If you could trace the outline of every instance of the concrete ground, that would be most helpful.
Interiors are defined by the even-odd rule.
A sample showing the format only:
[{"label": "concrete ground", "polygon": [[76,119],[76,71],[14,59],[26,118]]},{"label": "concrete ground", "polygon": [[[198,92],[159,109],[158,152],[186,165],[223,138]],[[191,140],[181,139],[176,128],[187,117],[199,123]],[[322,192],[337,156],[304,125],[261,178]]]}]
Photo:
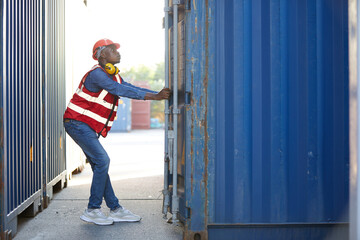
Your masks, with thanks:
[{"label": "concrete ground", "polygon": [[[182,227],[169,224],[163,218],[161,210],[162,206],[163,170],[164,130],[134,130],[129,133],[112,133],[106,138],[101,140],[111,159],[109,174],[116,194],[122,206],[143,217],[140,223],[118,223],[108,226],[99,226],[81,221],[79,217],[86,208],[89,196],[92,173],[89,163],[80,174],[74,174],[67,187],[55,194],[49,206],[33,218],[19,218],[18,232],[15,236],[15,240],[84,239],[90,240],[95,239],[140,239],[145,240],[154,239],[182,239]],[[106,213],[110,212],[103,201],[102,209]]]}]

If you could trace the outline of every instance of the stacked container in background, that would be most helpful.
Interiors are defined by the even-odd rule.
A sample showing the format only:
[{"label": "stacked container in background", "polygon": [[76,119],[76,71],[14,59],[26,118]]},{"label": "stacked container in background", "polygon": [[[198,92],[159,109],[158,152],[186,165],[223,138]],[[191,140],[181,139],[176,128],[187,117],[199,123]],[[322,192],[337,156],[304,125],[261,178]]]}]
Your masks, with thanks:
[{"label": "stacked container in background", "polygon": [[[150,129],[151,108],[151,104],[150,101],[148,101],[132,99],[131,102],[131,129]],[[136,81],[132,83],[132,84],[138,87],[149,89],[150,87],[149,83],[145,81]]]},{"label": "stacked container in background", "polygon": [[121,97],[119,100],[119,102],[116,119],[113,124],[110,133],[115,132],[127,132],[131,131],[132,115],[131,107],[132,99]]}]

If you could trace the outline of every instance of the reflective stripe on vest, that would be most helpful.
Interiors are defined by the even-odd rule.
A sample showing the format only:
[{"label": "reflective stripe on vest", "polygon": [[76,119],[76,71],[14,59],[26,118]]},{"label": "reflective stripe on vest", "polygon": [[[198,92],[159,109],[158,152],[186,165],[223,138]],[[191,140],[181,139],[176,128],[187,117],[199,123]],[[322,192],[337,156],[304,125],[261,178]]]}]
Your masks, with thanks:
[{"label": "reflective stripe on vest", "polygon": [[[95,97],[88,94],[84,92],[80,89],[77,89],[76,93],[81,97],[87,100],[87,101],[96,103],[101,105],[109,109],[112,109],[112,103],[109,103],[103,100],[104,98],[108,93],[106,90],[102,90],[102,91],[98,97]],[[116,111],[117,107],[116,106],[114,111]]]},{"label": "reflective stripe on vest", "polygon": [[[95,113],[80,107],[70,102],[67,107],[74,111],[82,115],[88,116],[89,117],[105,125],[107,121],[107,118],[102,117]],[[113,121],[109,121],[108,126],[111,127],[113,123]],[[117,105],[114,110],[114,113],[116,108],[117,110]]]},{"label": "reflective stripe on vest", "polygon": [[[115,105],[114,110],[109,120],[106,128],[104,128],[107,121],[110,116],[114,101],[117,96],[112,95],[107,91],[103,89],[102,91],[94,93],[86,89],[84,85],[85,80],[89,73],[99,67],[104,71],[100,65],[95,65],[89,72],[85,74],[67,108],[64,115],[64,118],[68,118],[76,120],[85,122],[97,133],[101,132],[102,136],[105,137],[113,124],[116,114],[118,107],[118,102],[116,101]],[[117,74],[112,80],[116,81],[121,84],[121,77]]]}]

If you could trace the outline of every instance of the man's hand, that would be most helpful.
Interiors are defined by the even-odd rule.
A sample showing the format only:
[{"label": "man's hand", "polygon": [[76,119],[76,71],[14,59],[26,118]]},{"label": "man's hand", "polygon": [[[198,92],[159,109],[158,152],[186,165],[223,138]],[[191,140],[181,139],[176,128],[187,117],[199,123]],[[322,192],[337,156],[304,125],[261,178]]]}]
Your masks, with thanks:
[{"label": "man's hand", "polygon": [[168,88],[163,88],[160,92],[156,94],[150,93],[146,93],[144,100],[158,100],[169,99],[171,94],[171,90]]},{"label": "man's hand", "polygon": [[169,99],[172,92],[169,88],[164,88],[157,94],[155,95],[159,98],[155,100]]}]

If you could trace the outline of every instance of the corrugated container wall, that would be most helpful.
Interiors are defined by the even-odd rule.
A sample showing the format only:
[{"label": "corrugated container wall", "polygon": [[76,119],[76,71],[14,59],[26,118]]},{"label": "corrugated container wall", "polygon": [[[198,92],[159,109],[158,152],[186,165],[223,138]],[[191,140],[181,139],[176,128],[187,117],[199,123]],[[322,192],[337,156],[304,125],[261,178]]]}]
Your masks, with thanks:
[{"label": "corrugated container wall", "polygon": [[[17,232],[17,217],[21,212],[32,217],[44,206],[43,196],[47,196],[47,185],[53,178],[49,165],[60,165],[64,169],[61,158],[63,151],[58,147],[52,148],[50,143],[46,140],[47,135],[45,126],[46,122],[58,120],[52,119],[48,115],[57,115],[51,109],[57,109],[62,104],[55,101],[59,96],[58,92],[51,96],[45,88],[51,86],[50,82],[56,83],[58,91],[62,91],[64,82],[62,78],[47,80],[45,74],[45,62],[49,60],[45,55],[45,42],[47,38],[44,27],[46,22],[50,29],[64,31],[59,26],[60,22],[51,22],[45,14],[45,0],[26,1],[22,0],[16,1],[6,0],[0,2],[1,23],[0,38],[0,93],[0,181],[0,232],[2,240],[10,238]],[[58,49],[50,48],[55,59],[62,54]],[[56,15],[62,12],[60,5],[65,1],[58,1],[57,10],[52,13]],[[53,132],[61,131],[58,126],[53,126],[59,129],[52,129]],[[57,134],[56,139],[60,140],[61,135]],[[63,72],[63,67],[58,70]]]},{"label": "corrugated container wall", "polygon": [[[348,177],[349,173],[348,112],[348,9],[346,1],[331,1],[255,1],[251,3],[235,1],[231,4],[223,4],[217,1],[216,23],[216,35],[225,37],[216,39],[216,76],[217,80],[216,119],[217,146],[216,159],[215,167],[216,171],[215,202],[231,203],[214,207],[214,222],[348,222]],[[225,46],[232,46],[232,51]]]},{"label": "corrugated container wall", "polygon": [[43,135],[42,126],[42,73],[43,69],[42,62],[42,19],[42,5],[40,0],[30,2],[26,1],[2,1],[2,31],[1,46],[2,50],[1,61],[2,74],[1,93],[2,104],[1,108],[2,120],[1,133],[3,154],[1,158],[2,173],[1,210],[1,233],[9,229],[16,229],[17,221],[17,215],[34,202],[39,203],[42,192],[42,160],[43,156],[42,149],[43,144],[42,139]]},{"label": "corrugated container wall", "polygon": [[63,127],[63,114],[65,110],[65,53],[65,18],[65,0],[50,0],[46,2],[46,17],[47,21],[45,23],[46,34],[45,49],[45,77],[46,95],[44,103],[46,107],[46,169],[44,178],[46,179],[47,191],[47,200],[52,198],[52,187],[61,180],[62,186],[65,182],[66,174],[65,143],[65,131]]},{"label": "corrugated container wall", "polygon": [[[347,7],[346,1],[292,1],[273,3],[255,2],[251,5],[236,3],[232,5],[218,4],[217,23],[216,34],[225,36],[217,39],[217,53],[218,59],[216,76],[218,81],[217,94],[217,158],[226,160],[217,162],[216,192],[223,188],[230,190],[218,196],[218,201],[239,201],[246,203],[233,214],[229,213],[234,210],[224,206],[215,208],[215,221],[291,222],[319,221],[323,222],[346,221],[348,217],[347,205],[348,201],[348,53]],[[237,172],[240,176],[230,170],[230,166],[240,169],[248,169],[244,172]],[[221,175],[231,175],[223,182]],[[246,188],[241,188],[243,195],[236,189],[242,185]],[[234,53],[224,46],[233,46]]]},{"label": "corrugated container wall", "polygon": [[[348,239],[349,156],[348,123],[348,1],[329,0],[311,1],[282,0],[266,1],[231,0],[227,1],[203,1],[185,1],[185,78],[178,83],[182,95],[192,97],[180,112],[180,121],[185,116],[186,121],[184,130],[178,134],[178,194],[180,198],[179,212],[186,224],[186,237],[190,239],[242,239],[323,239],[327,237],[334,239]],[[180,21],[178,33],[182,34]],[[186,140],[181,139],[184,131]],[[177,57],[181,62],[181,52]]]}]

